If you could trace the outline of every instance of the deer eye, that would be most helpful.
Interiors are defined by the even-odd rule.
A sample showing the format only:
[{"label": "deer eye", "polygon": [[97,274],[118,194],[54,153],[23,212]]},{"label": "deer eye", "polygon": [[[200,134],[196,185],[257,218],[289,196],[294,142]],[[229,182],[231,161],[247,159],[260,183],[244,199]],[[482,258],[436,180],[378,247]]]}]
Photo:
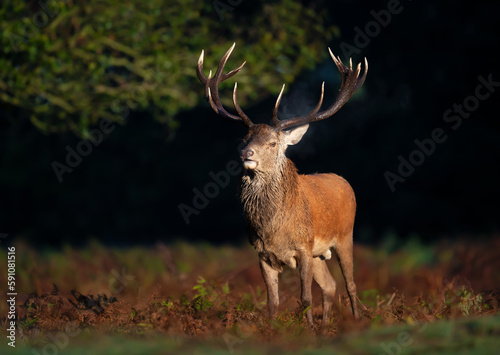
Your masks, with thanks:
[{"label": "deer eye", "polygon": [[277,143],[276,142],[272,142],[270,143],[269,144],[270,147],[275,147]]}]

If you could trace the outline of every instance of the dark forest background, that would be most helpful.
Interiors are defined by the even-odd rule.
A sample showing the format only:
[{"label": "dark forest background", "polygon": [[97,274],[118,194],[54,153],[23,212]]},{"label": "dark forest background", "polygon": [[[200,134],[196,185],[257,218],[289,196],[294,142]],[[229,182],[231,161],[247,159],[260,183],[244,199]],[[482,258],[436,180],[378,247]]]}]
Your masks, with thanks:
[{"label": "dark forest background", "polygon": [[[375,242],[391,234],[403,239],[417,236],[424,240],[459,237],[486,238],[498,232],[499,171],[500,153],[498,139],[500,128],[497,111],[500,89],[492,87],[489,98],[481,100],[459,127],[443,118],[455,104],[473,103],[480,77],[500,82],[498,50],[500,34],[498,24],[499,2],[403,1],[380,33],[356,45],[357,27],[364,32],[374,13],[394,5],[394,1],[247,1],[200,2],[184,1],[175,5],[165,1],[89,2],[52,1],[53,15],[34,37],[21,39],[22,25],[31,22],[41,6],[35,2],[3,2],[1,16],[3,25],[0,88],[0,232],[40,245],[80,244],[90,239],[116,245],[181,240],[240,243],[245,241],[244,221],[237,197],[237,175],[187,224],[178,207],[183,203],[193,207],[194,188],[200,190],[213,181],[209,173],[224,171],[229,160],[238,160],[237,146],[246,131],[216,116],[204,99],[202,86],[195,77],[195,67],[202,48],[205,52],[205,70],[215,69],[222,54],[236,41],[236,47],[226,67],[229,71],[248,59],[245,68],[220,90],[226,106],[232,111],[231,88],[236,79],[241,95],[240,105],[255,122],[268,122],[282,81],[287,84],[280,114],[282,118],[307,112],[318,100],[322,80],[326,81],[325,106],[333,101],[339,86],[339,73],[328,55],[327,46],[347,63],[341,46],[342,42],[358,48],[352,55],[355,64],[367,56],[370,67],[365,85],[334,117],[312,125],[301,143],[288,151],[301,173],[334,172],[348,179],[356,192],[358,204],[355,239],[366,243]],[[384,175],[388,171],[397,174],[400,155],[407,160],[416,148],[415,140],[429,139],[436,128],[443,129],[447,137],[404,182],[396,183],[392,192]],[[52,167],[54,161],[66,164],[66,145],[75,149],[83,139],[88,139],[103,119],[110,119],[114,128],[60,183]],[[150,86],[145,95],[122,96],[146,83]],[[161,74],[155,78],[143,73],[158,67]]]}]

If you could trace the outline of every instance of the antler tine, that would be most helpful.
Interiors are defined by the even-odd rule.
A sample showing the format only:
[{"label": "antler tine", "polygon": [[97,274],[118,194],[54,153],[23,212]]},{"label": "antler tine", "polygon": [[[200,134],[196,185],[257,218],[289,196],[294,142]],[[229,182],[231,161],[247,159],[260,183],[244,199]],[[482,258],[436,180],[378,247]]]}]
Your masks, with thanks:
[{"label": "antler tine", "polygon": [[320,99],[316,107],[315,108],[309,115],[315,115],[319,110],[320,109],[323,102],[324,94],[324,88],[325,82],[323,81],[321,90],[321,94]]},{"label": "antler tine", "polygon": [[278,108],[280,104],[282,96],[283,93],[285,88],[285,84],[284,83],[276,101],[275,108],[274,106],[272,120],[275,127],[278,127],[280,123],[280,121],[278,118]]},{"label": "antler tine", "polygon": [[365,70],[362,77],[359,77],[361,69],[361,63],[358,64],[355,70],[352,69],[352,60],[350,59],[349,67],[346,67],[342,62],[339,57],[335,57],[329,47],[329,52],[341,75],[341,83],[338,96],[333,104],[329,108],[324,111],[318,112],[323,100],[324,90],[324,82],[323,84],[321,97],[319,103],[313,111],[307,115],[296,117],[281,121],[276,124],[276,128],[280,130],[284,130],[289,128],[314,122],[330,117],[334,114],[346,103],[365,81],[368,69],[368,63],[365,57]]},{"label": "antler tine", "polygon": [[235,84],[233,92],[233,103],[240,117],[245,121],[247,126],[251,126],[252,124],[251,120],[250,119],[243,111],[239,105],[237,101],[237,82],[235,82]]},{"label": "antler tine", "polygon": [[223,81],[231,77],[240,71],[246,63],[246,61],[244,61],[239,67],[227,73],[222,75],[222,80],[220,81]]},{"label": "antler tine", "polygon": [[[274,127],[279,128],[282,124],[282,121],[279,120],[277,116],[277,111],[281,98],[282,92],[283,94],[284,84],[283,87],[277,100],[275,107],[273,111],[273,121]],[[321,91],[321,95],[317,105],[316,106],[307,116],[311,116],[316,114],[319,110],[320,109],[323,102],[324,94],[324,86],[325,82],[323,82],[322,85]],[[283,121],[283,122],[287,122],[288,121]]]},{"label": "antler tine", "polygon": [[335,57],[330,48],[328,48],[329,50],[330,55],[337,67],[340,73],[341,77],[341,85],[340,90],[344,87],[345,83],[345,79],[346,71],[348,72],[348,71],[347,67],[344,66],[340,58],[341,57]]},{"label": "antler tine", "polygon": [[[364,59],[365,65],[365,69],[363,74],[361,78],[358,79],[354,88],[354,92],[356,92],[363,84],[366,78],[368,70],[368,63],[366,57]],[[359,66],[362,64],[360,63],[357,65]]]},{"label": "antler tine", "polygon": [[[223,57],[222,57],[214,77],[215,82],[218,84],[224,80],[227,79],[223,77],[223,71],[229,57],[234,49],[235,45],[235,43],[233,43],[233,44]],[[238,71],[234,72],[231,76],[235,74]],[[239,67],[242,68],[242,66]]]},{"label": "antler tine", "polygon": [[204,52],[203,50],[198,61],[197,72],[198,79],[205,85],[205,95],[211,107],[216,113],[225,118],[242,124],[248,127],[252,126],[253,124],[249,118],[243,112],[237,103],[236,94],[236,88],[233,94],[233,101],[239,116],[234,115],[230,113],[223,107],[219,96],[218,87],[221,82],[231,77],[240,71],[246,63],[246,61],[237,68],[225,74],[223,72],[225,65],[235,46],[235,42],[222,58],[216,71],[213,78],[211,76],[211,71],[208,79],[203,72],[203,66]]},{"label": "antler tine", "polygon": [[[206,84],[210,86],[210,87],[213,92],[213,97],[215,102],[217,106],[221,106],[221,104],[218,93],[218,85],[224,80],[223,76],[222,76],[225,65],[235,46],[235,43],[233,43],[229,50],[225,53],[220,62],[213,78],[211,81]],[[235,73],[231,74],[234,75]]]},{"label": "antler tine", "polygon": [[219,113],[218,107],[217,107],[212,98],[211,91],[210,87],[207,88],[208,96],[208,101],[213,110],[217,113]]},{"label": "antler tine", "polygon": [[197,69],[197,76],[202,83],[205,84],[206,84],[208,79],[205,75],[203,71],[203,70],[204,50],[202,50],[201,54],[198,60]]}]

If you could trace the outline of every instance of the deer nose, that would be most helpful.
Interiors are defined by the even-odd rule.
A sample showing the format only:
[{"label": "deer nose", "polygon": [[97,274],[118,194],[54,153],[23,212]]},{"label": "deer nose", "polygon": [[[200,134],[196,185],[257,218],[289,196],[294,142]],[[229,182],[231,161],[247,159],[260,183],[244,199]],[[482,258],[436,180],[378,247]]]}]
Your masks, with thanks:
[{"label": "deer nose", "polygon": [[251,149],[248,149],[243,152],[243,157],[244,159],[248,159],[253,156],[255,152]]}]

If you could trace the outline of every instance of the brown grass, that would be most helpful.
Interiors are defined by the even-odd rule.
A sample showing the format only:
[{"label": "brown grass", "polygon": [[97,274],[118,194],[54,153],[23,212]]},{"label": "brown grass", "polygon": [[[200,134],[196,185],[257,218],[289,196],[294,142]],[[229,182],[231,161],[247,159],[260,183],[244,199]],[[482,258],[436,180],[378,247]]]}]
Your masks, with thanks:
[{"label": "brown grass", "polygon": [[[281,313],[277,320],[269,321],[266,316],[266,295],[255,252],[249,247],[214,246],[177,243],[167,246],[161,243],[152,248],[131,248],[127,249],[107,248],[97,243],[93,243],[82,250],[66,247],[58,251],[37,251],[24,244],[16,244],[17,281],[19,325],[23,337],[35,343],[41,333],[65,330],[69,325],[105,334],[120,334],[131,335],[162,333],[174,336],[217,337],[236,344],[250,337],[267,341],[278,336],[299,336],[305,332],[305,325],[299,305],[300,284],[297,272],[289,270],[283,272],[280,285]],[[357,245],[355,249],[355,276],[362,315],[360,320],[355,321],[350,314],[343,280],[336,262],[328,263],[337,281],[338,302],[334,305],[334,317],[330,325],[328,335],[334,337],[371,328],[378,328],[394,324],[423,324],[441,319],[453,319],[498,313],[500,276],[499,239],[492,239],[488,242],[449,241],[426,247],[414,239],[395,249],[386,243],[376,247]],[[314,302],[313,313],[318,329],[321,321],[321,297],[319,287],[313,287]],[[6,284],[6,275],[2,274],[0,284]],[[5,315],[6,305],[1,304],[0,311]]]}]

